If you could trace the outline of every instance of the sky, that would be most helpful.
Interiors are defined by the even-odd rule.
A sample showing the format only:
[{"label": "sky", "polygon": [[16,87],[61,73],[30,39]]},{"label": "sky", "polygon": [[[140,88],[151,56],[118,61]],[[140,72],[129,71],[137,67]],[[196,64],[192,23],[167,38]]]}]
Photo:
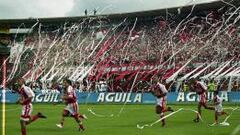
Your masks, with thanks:
[{"label": "sky", "polygon": [[57,17],[80,16],[84,15],[84,10],[87,9],[89,14],[93,14],[93,8],[97,9],[97,14],[121,13],[129,12],[142,11],[158,9],[166,8],[171,7],[179,7],[188,5],[192,5],[195,3],[213,1],[219,1],[217,0],[0,0],[0,19],[5,19],[28,18]]}]

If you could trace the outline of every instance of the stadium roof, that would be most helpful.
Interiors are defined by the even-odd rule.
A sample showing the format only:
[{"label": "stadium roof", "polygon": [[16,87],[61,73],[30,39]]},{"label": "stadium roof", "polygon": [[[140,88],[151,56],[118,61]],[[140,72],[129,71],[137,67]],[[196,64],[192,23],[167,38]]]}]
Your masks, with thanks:
[{"label": "stadium roof", "polygon": [[[66,17],[46,18],[37,18],[17,19],[6,19],[0,20],[0,28],[6,27],[9,28],[17,28],[22,24],[24,23],[24,26],[28,28],[32,27],[37,21],[37,20],[44,25],[45,24],[52,24],[57,25],[62,24],[66,22],[77,22],[90,17],[101,18],[107,18],[111,20],[121,20],[127,17],[128,18],[134,18],[139,17],[140,19],[143,18],[149,17],[160,16],[166,14],[166,10],[170,13],[172,13],[177,14],[178,12],[179,7],[172,7],[174,8],[164,9],[153,10],[147,11],[133,12],[129,13],[125,13],[121,14],[122,13],[116,14],[99,15],[93,16],[84,16]],[[195,6],[194,11],[196,13],[200,12],[198,11],[209,10],[213,10],[221,8],[225,6],[230,6],[228,5],[222,1],[213,1],[215,2],[200,4]],[[187,14],[191,11],[192,7],[192,5],[191,5],[184,7],[180,7],[181,9],[181,14]],[[240,5],[240,1],[238,0],[233,0],[233,5],[238,6]],[[231,1],[229,0],[224,0],[227,1]]]}]

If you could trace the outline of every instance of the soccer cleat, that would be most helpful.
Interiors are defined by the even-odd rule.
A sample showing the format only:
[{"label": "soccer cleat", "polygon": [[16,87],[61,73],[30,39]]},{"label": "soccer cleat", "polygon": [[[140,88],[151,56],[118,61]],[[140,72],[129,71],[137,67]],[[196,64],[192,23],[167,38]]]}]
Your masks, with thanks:
[{"label": "soccer cleat", "polygon": [[37,114],[39,118],[43,118],[46,119],[48,117],[44,116],[41,112],[37,112],[39,113]]},{"label": "soccer cleat", "polygon": [[62,128],[63,128],[63,125],[61,124],[56,124],[57,127]]},{"label": "soccer cleat", "polygon": [[167,110],[171,112],[175,112],[174,111],[171,107],[168,107]]},{"label": "soccer cleat", "polygon": [[84,131],[85,129],[83,125],[81,123],[79,126],[79,131]]},{"label": "soccer cleat", "polygon": [[165,127],[166,125],[166,123],[164,121],[162,124],[162,127]]},{"label": "soccer cleat", "polygon": [[197,123],[199,122],[199,118],[197,118],[193,120],[196,124]]}]

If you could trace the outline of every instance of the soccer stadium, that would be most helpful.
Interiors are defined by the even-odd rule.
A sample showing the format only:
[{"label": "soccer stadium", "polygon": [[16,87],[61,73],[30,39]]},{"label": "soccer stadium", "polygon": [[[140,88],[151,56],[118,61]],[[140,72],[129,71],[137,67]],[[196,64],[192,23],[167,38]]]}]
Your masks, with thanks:
[{"label": "soccer stadium", "polygon": [[[84,9],[81,15],[73,16],[27,17],[2,18],[0,13],[0,92],[1,106],[0,119],[1,135],[76,135],[80,134],[89,135],[157,135],[240,135],[240,0],[183,0],[179,4],[179,0],[155,0],[155,8],[147,10],[141,6],[135,11],[129,10],[118,12],[102,12],[97,7],[92,11]],[[139,0],[144,5],[148,5],[146,0]]]}]

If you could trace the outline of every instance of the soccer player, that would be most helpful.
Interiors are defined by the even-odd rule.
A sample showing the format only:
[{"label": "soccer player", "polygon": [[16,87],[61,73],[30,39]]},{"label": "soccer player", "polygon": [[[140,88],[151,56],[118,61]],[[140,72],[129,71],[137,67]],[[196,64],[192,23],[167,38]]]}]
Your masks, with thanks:
[{"label": "soccer player", "polygon": [[[165,116],[165,112],[169,112],[167,111],[173,112],[172,108],[171,107],[167,107],[167,103],[166,98],[167,100],[167,94],[168,92],[164,84],[163,83],[163,82],[156,80],[155,79],[156,83],[156,84],[152,86],[152,91],[151,91],[153,94],[157,99],[156,105],[155,109],[157,114],[160,114],[160,118],[163,118]],[[166,124],[165,119],[162,119],[162,126],[163,128]]]},{"label": "soccer player", "polygon": [[194,122],[199,122],[200,116],[201,118],[201,111],[202,105],[205,109],[214,110],[214,107],[211,107],[207,105],[207,87],[205,83],[200,81],[197,81],[197,79],[192,81],[194,81],[193,87],[195,91],[196,91],[199,96],[198,111],[197,118],[194,119]]},{"label": "soccer player", "polygon": [[63,128],[64,124],[64,119],[69,116],[73,117],[78,124],[79,126],[79,131],[84,131],[85,129],[83,126],[81,119],[81,118],[85,118],[81,115],[79,115],[78,110],[78,108],[77,97],[74,89],[73,89],[71,81],[68,79],[64,79],[63,83],[64,87],[64,93],[62,98],[63,100],[66,104],[66,106],[63,111],[62,116],[62,120],[61,118],[60,124],[56,124],[58,128]]},{"label": "soccer player", "polygon": [[22,106],[22,111],[20,119],[21,129],[21,131],[22,135],[27,135],[26,128],[26,126],[30,124],[40,118],[47,118],[43,114],[39,112],[35,115],[31,115],[31,114],[33,110],[32,99],[34,96],[34,94],[30,87],[24,86],[25,82],[23,78],[20,78],[15,85],[16,86],[12,89],[17,92],[18,92],[21,97],[18,101],[17,103],[21,104]]},{"label": "soccer player", "polygon": [[218,124],[218,116],[227,115],[229,115],[227,113],[223,111],[222,103],[222,99],[218,96],[218,91],[214,91],[214,100],[213,98],[215,109],[215,121],[214,125]]}]

